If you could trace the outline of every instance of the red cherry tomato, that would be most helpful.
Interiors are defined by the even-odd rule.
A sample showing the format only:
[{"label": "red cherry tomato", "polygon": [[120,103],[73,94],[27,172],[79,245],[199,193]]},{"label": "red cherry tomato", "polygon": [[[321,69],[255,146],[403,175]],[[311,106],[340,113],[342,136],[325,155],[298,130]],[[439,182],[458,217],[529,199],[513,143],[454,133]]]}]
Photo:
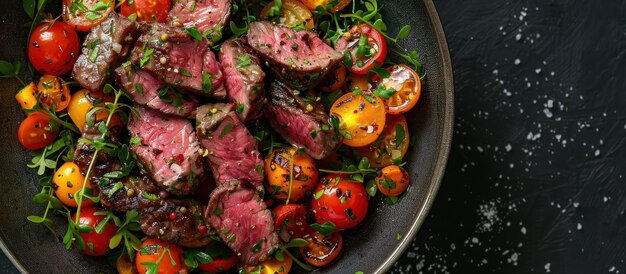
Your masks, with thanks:
[{"label": "red cherry tomato", "polygon": [[363,184],[358,182],[351,181],[343,176],[334,175],[330,175],[321,179],[314,193],[314,197],[312,200],[312,207],[316,221],[320,224],[327,222],[332,222],[337,230],[343,230],[355,227],[364,219],[368,210],[368,195]]},{"label": "red cherry tomato", "polygon": [[58,135],[59,131],[59,128],[53,129],[49,121],[50,117],[40,112],[34,112],[23,121],[22,122],[18,130],[18,139],[22,146],[30,150],[37,150],[45,147],[54,141]]},{"label": "red cherry tomato", "polygon": [[311,233],[312,231],[307,221],[308,210],[304,205],[292,204],[278,205],[272,212],[275,217],[274,220],[274,227],[278,232],[279,237],[285,242],[289,242],[290,238],[301,238],[306,235]]},{"label": "red cherry tomato", "polygon": [[342,235],[338,232],[335,232],[328,236],[326,236],[316,231],[306,239],[308,243],[306,246],[300,248],[299,250],[306,262],[316,267],[323,267],[327,265],[337,258],[342,249],[343,243]]},{"label": "red cherry tomato", "polygon": [[375,62],[382,66],[387,55],[387,46],[386,41],[382,34],[367,24],[360,24],[351,28],[349,32],[342,36],[336,43],[336,49],[342,52],[348,52],[346,55],[350,56],[346,62],[348,62],[348,69],[355,74],[366,74],[368,69],[370,69],[374,67]]},{"label": "red cherry tomato", "polygon": [[214,261],[207,263],[200,263],[198,266],[199,269],[212,273],[223,272],[232,268],[236,265],[236,256],[233,251],[224,244],[220,242],[214,241],[204,248],[203,252],[209,255]]},{"label": "red cherry tomato", "polygon": [[344,84],[346,80],[346,70],[345,66],[341,65],[340,67],[334,70],[327,75],[318,86],[322,91],[327,92],[331,92],[340,89]]},{"label": "red cherry tomato", "polygon": [[158,274],[178,273],[184,269],[183,256],[183,250],[179,247],[173,244],[154,238],[147,238],[142,244],[141,249],[136,254],[135,261],[137,269],[140,274],[144,274],[148,271],[148,266],[153,263],[158,265]]},{"label": "red cherry tomato", "polygon": [[33,31],[30,37],[28,47],[28,54],[30,62],[37,71],[43,74],[58,76],[65,74],[72,70],[74,64],[80,53],[80,41],[78,36],[74,29],[69,25],[63,22],[55,21],[54,23],[44,22],[37,26]]},{"label": "red cherry tomato", "polygon": [[115,0],[63,0],[63,20],[67,23],[73,26],[76,30],[86,32],[106,19],[110,13],[115,9]]},{"label": "red cherry tomato", "polygon": [[171,2],[170,0],[138,0],[130,1],[126,0],[121,6],[120,10],[122,15],[129,17],[135,14],[137,22],[138,21],[159,22],[162,23],[166,21],[169,10],[170,10]]},{"label": "red cherry tomato", "polygon": [[[95,228],[100,222],[105,219],[105,216],[99,215],[95,215],[95,213],[103,210],[93,207],[82,207],[79,219],[79,224],[85,225],[93,228],[94,230],[88,233],[80,233],[81,236],[84,242],[84,250],[81,250],[86,254],[92,256],[104,256],[108,250],[110,239],[116,234],[118,227],[114,224],[112,220],[107,223],[102,233],[96,233]],[[74,213],[71,220],[75,220],[76,217]]]}]

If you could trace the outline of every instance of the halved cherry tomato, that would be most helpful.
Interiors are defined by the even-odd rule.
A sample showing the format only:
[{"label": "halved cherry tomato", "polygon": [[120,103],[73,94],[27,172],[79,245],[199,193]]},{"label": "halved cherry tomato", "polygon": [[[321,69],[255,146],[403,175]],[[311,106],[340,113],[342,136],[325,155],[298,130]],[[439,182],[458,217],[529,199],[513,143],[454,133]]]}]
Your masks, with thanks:
[{"label": "halved cherry tomato", "polygon": [[203,252],[210,256],[212,258],[212,262],[206,263],[200,263],[197,267],[201,270],[214,273],[227,271],[236,265],[236,256],[234,252],[223,243],[216,241],[212,241],[208,246],[204,248]]},{"label": "halved cherry tomato", "polygon": [[129,17],[134,13],[137,21],[158,22],[162,23],[166,21],[169,10],[170,10],[171,2],[170,0],[125,0],[121,5],[120,13],[125,16]]},{"label": "halved cherry tomato", "polygon": [[115,0],[63,0],[63,12],[62,17],[65,22],[73,26],[76,30],[86,32],[106,19],[110,13],[115,9]]},{"label": "halved cherry tomato", "polygon": [[390,77],[383,79],[381,84],[386,88],[392,88],[397,91],[388,99],[383,100],[387,107],[387,112],[393,114],[403,113],[407,112],[415,106],[419,99],[421,90],[421,82],[417,73],[409,67],[403,64],[399,64],[389,68],[390,73]]},{"label": "halved cherry tomato", "polygon": [[308,210],[304,205],[294,204],[284,204],[276,207],[272,212],[274,216],[274,227],[277,231],[280,238],[283,242],[289,242],[291,238],[301,238],[309,234],[313,231],[307,221]]},{"label": "halved cherry tomato", "polygon": [[336,42],[336,49],[341,52],[348,51],[347,55],[350,56],[349,60],[352,65],[347,68],[352,72],[358,74],[366,74],[368,69],[374,68],[375,62],[380,65],[383,64],[387,54],[387,46],[386,41],[382,34],[367,24],[361,24],[353,27]]},{"label": "halved cherry tomato", "polygon": [[23,110],[29,110],[33,108],[37,103],[37,88],[34,82],[31,82],[23,88],[16,94],[15,98],[16,100],[20,105]]},{"label": "halved cherry tomato", "polygon": [[183,260],[183,250],[179,247],[159,239],[151,238],[147,238],[142,244],[141,249],[136,254],[135,263],[140,274],[146,274],[149,265],[153,263],[158,266],[158,271],[155,273],[162,274],[177,273],[184,269]]},{"label": "halved cherry tomato", "polygon": [[[67,111],[71,119],[81,132],[85,129],[87,113],[95,106],[102,106],[107,102],[113,102],[115,98],[101,91],[91,91],[84,89],[82,89],[73,94],[70,102]],[[122,129],[124,125],[119,115],[116,112],[111,118],[108,128],[114,135]],[[103,122],[108,118],[109,112],[108,110],[98,110],[92,118],[93,123]]]},{"label": "halved cherry tomato", "polygon": [[18,131],[18,140],[24,148],[31,150],[35,150],[43,148],[50,144],[55,140],[59,133],[59,128],[51,125],[49,121],[49,116],[40,112],[35,112],[28,116],[20,125]]},{"label": "halved cherry tomato", "polygon": [[[82,189],[85,182],[85,179],[76,163],[72,162],[65,162],[62,166],[57,169],[52,178],[53,186],[57,198],[66,205],[70,207],[77,207],[76,192]],[[89,194],[92,196],[98,196],[93,191],[94,187],[89,180],[87,183],[85,194]],[[95,203],[91,200],[84,197],[81,206],[89,206]]]},{"label": "halved cherry tomato", "polygon": [[338,232],[334,232],[330,235],[326,236],[316,231],[306,239],[308,243],[306,246],[300,248],[299,250],[306,262],[316,267],[324,267],[336,259],[341,252],[343,244],[342,234]]},{"label": "halved cherry tomato", "polygon": [[[307,6],[311,11],[315,11],[318,6],[321,6],[325,11],[330,3],[335,1],[329,0],[300,0],[303,4]],[[341,10],[347,6],[353,1],[351,0],[338,0],[332,7],[330,12],[335,13]]]},{"label": "halved cherry tomato", "polygon": [[69,25],[63,22],[57,21],[52,23],[45,22],[38,25],[33,31],[29,39],[28,50],[28,57],[33,67],[40,73],[58,76],[65,74],[72,70],[73,66],[80,54],[80,40],[75,30]]},{"label": "halved cherry tomato", "polygon": [[241,269],[243,269],[238,273],[246,273],[269,274],[288,274],[291,270],[293,263],[293,259],[289,256],[285,255],[282,261],[275,258],[270,259],[260,263],[260,264],[255,266],[249,265],[243,265]]},{"label": "halved cherry tomato", "polygon": [[[95,229],[101,221],[105,219],[105,216],[101,215],[95,215],[95,213],[103,210],[93,207],[81,207],[80,217],[78,223],[93,228],[92,232],[84,233],[80,233],[81,236],[84,242],[84,250],[82,250],[86,255],[95,256],[102,256],[106,254],[109,248],[109,243],[111,239],[117,232],[118,228],[112,220],[108,222],[101,233],[98,233]],[[76,220],[76,214],[74,213],[71,220]]]},{"label": "halved cherry tomato", "polygon": [[407,152],[410,141],[410,137],[407,123],[403,114],[387,114],[385,126],[381,134],[376,141],[366,146],[356,148],[360,156],[368,158],[372,167],[380,168],[390,165],[394,162],[394,159],[402,159]]},{"label": "halved cherry tomato", "polygon": [[346,69],[343,65],[329,73],[322,81],[318,86],[322,91],[327,92],[331,92],[340,89],[346,81]]},{"label": "halved cherry tomato", "polygon": [[385,167],[381,170],[382,174],[375,179],[379,190],[386,196],[397,196],[403,193],[407,188],[410,182],[410,178],[408,172],[403,168],[396,165],[392,165]]},{"label": "halved cherry tomato", "polygon": [[[318,172],[315,165],[315,161],[306,153],[299,151],[294,148],[277,148],[265,158],[265,172],[267,179],[267,183],[266,188],[268,192],[273,198],[285,201],[289,199],[291,201],[296,201],[305,197],[307,193],[313,190],[317,184],[318,178]],[[290,171],[293,160],[293,172]]]},{"label": "halved cherry tomato", "polygon": [[329,113],[339,119],[339,131],[343,137],[343,143],[349,146],[356,147],[365,146],[375,141],[383,130],[385,123],[385,111],[383,101],[378,97],[366,92],[356,93],[350,92],[345,94],[334,102]]},{"label": "halved cherry tomato", "polygon": [[[282,16],[279,18],[277,23],[280,25],[291,28],[301,25],[308,29],[313,29],[315,25],[313,16],[310,10],[300,2],[296,0],[282,0]],[[268,4],[263,9],[260,14],[260,18],[265,20],[270,19],[270,9],[276,4],[273,1]]]},{"label": "halved cherry tomato", "polygon": [[371,85],[368,81],[368,77],[366,75],[356,74],[350,74],[346,80],[345,85],[346,85],[345,89],[348,91],[353,92],[351,91],[359,90],[367,92],[368,91],[372,88],[372,83]]},{"label": "halved cherry tomato", "polygon": [[314,197],[311,207],[316,220],[319,224],[330,222],[334,224],[337,230],[343,230],[355,227],[364,219],[368,210],[368,196],[362,183],[351,181],[343,176],[333,175],[329,175],[321,179],[314,193]]},{"label": "halved cherry tomato", "polygon": [[40,78],[37,88],[39,99],[47,108],[51,110],[54,104],[56,112],[63,111],[69,104],[71,98],[69,86],[65,82],[64,80],[59,77],[51,75],[45,75]]},{"label": "halved cherry tomato", "polygon": [[139,272],[138,271],[134,262],[132,262],[129,256],[126,252],[116,260],[116,269],[118,273],[119,274],[136,274]]}]

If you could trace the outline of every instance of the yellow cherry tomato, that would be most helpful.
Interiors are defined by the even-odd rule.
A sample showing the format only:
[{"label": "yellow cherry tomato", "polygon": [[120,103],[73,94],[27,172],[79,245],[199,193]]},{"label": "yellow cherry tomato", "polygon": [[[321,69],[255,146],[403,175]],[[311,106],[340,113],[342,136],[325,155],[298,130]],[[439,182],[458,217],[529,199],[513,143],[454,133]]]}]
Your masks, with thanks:
[{"label": "yellow cherry tomato", "polygon": [[[317,7],[320,6],[326,10],[328,6],[331,2],[334,2],[331,0],[300,0],[304,5],[312,11],[316,10]],[[330,12],[335,13],[341,10],[347,6],[353,1],[351,0],[340,0],[333,6],[332,7]]]},{"label": "yellow cherry tomato", "polygon": [[287,274],[289,273],[293,263],[293,259],[285,254],[282,262],[275,258],[262,262],[258,265],[241,265],[240,269],[244,271],[239,273],[248,273],[271,274]]},{"label": "yellow cherry tomato", "polygon": [[381,84],[386,88],[392,88],[397,91],[388,99],[384,100],[387,107],[388,113],[393,114],[405,113],[412,109],[417,103],[419,99],[421,91],[421,82],[417,73],[413,69],[403,64],[396,65],[389,68],[390,74],[388,78],[383,79]]},{"label": "yellow cherry tomato", "polygon": [[[86,117],[88,112],[95,106],[103,106],[105,102],[113,102],[114,99],[109,95],[105,94],[101,91],[90,91],[85,89],[81,89],[72,95],[68,108],[68,113],[73,122],[79,129],[82,133],[86,124]],[[109,111],[105,110],[99,110],[95,112],[95,117],[92,117],[94,123],[105,121],[108,117]],[[120,128],[124,126],[118,114],[114,114],[108,128],[111,130],[116,127]]]},{"label": "yellow cherry tomato", "polygon": [[366,92],[356,93],[350,92],[345,94],[333,103],[330,112],[331,116],[335,116],[339,121],[339,132],[343,139],[343,143],[352,147],[360,147],[365,146],[374,142],[382,132],[385,125],[385,119],[386,119],[384,102],[378,97],[370,93]]},{"label": "yellow cherry tomato", "polygon": [[[273,197],[280,200],[285,201],[289,198],[290,201],[296,201],[305,197],[307,192],[311,192],[316,187],[318,180],[318,172],[315,165],[315,161],[306,153],[298,151],[294,148],[277,148],[265,158],[265,172],[267,179],[267,183],[266,188],[268,192]],[[293,172],[290,172],[292,164],[293,161]],[[290,186],[290,177],[292,179]]]},{"label": "yellow cherry tomato", "polygon": [[366,75],[356,74],[352,73],[347,78],[345,83],[349,91],[359,90],[364,91],[369,91],[372,87],[373,86],[369,83]]},{"label": "yellow cherry tomato", "polygon": [[[55,173],[52,181],[56,197],[66,205],[72,207],[77,207],[76,194],[79,190],[81,190],[85,182],[85,176],[82,175],[78,166],[73,162],[65,162]],[[93,204],[94,202],[84,197],[83,199],[82,206],[88,206]],[[93,186],[88,182],[85,193],[88,194],[89,190],[93,191]],[[92,193],[92,197],[97,194]]]},{"label": "yellow cherry tomato", "polygon": [[40,78],[37,87],[39,99],[47,108],[52,109],[53,104],[57,113],[65,109],[69,105],[70,97],[71,99],[69,86],[65,83],[63,79],[59,77],[51,75],[45,75]]},{"label": "yellow cherry tomato", "polygon": [[[313,29],[315,25],[313,16],[310,10],[304,5],[300,2],[296,0],[282,0],[282,16],[278,20],[278,24],[287,27],[291,28],[295,27],[299,25],[303,25],[307,29]],[[271,2],[267,4],[260,14],[260,18],[265,20],[270,19],[270,12],[271,8],[275,5],[275,2]]]},{"label": "yellow cherry tomato", "polygon": [[410,136],[406,118],[401,114],[387,114],[385,125],[382,133],[376,141],[366,146],[356,148],[356,149],[360,156],[368,158],[372,167],[379,168],[391,165],[396,160],[401,160],[407,153],[410,141]]},{"label": "yellow cherry tomato", "polygon": [[31,109],[36,106],[37,102],[37,88],[33,81],[31,82],[17,93],[15,97],[16,100],[20,105],[22,109],[27,110]]}]

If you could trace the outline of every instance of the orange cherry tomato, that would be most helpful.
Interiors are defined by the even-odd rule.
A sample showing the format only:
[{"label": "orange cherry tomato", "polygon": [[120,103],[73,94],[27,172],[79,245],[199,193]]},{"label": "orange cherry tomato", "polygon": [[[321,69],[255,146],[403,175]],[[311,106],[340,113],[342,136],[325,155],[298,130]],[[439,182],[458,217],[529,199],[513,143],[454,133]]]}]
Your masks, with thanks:
[{"label": "orange cherry tomato", "polygon": [[329,73],[322,81],[318,86],[322,91],[327,92],[331,92],[340,89],[344,84],[346,80],[346,69],[343,65]]},{"label": "orange cherry tomato", "polygon": [[[329,4],[330,4],[335,1],[329,0],[300,0],[304,5],[312,11],[316,10],[317,7],[320,6],[325,10],[327,9]],[[353,0],[339,0],[332,6],[331,11],[332,13],[336,13],[344,8],[349,5],[352,1]]]},{"label": "orange cherry tomato", "polygon": [[359,90],[364,91],[366,92],[371,90],[372,86],[368,81],[368,77],[366,75],[356,74],[350,74],[346,80],[345,84],[346,88],[346,90],[351,91]]},{"label": "orange cherry tomato", "polygon": [[[82,189],[85,182],[85,178],[76,163],[72,162],[65,162],[62,166],[57,169],[52,178],[53,186],[56,196],[61,202],[70,207],[77,207],[76,192]],[[94,192],[94,188],[90,181],[85,189],[85,194],[90,194],[90,196],[98,196]],[[84,197],[81,206],[89,206],[95,203],[91,200]]]},{"label": "orange cherry tomato", "polygon": [[403,64],[396,65],[389,68],[390,73],[390,77],[383,79],[381,84],[386,88],[392,88],[397,91],[388,99],[384,100],[388,113],[395,114],[404,113],[409,111],[415,106],[419,99],[421,91],[421,82],[417,73],[413,69]]},{"label": "orange cherry tomato", "polygon": [[72,26],[79,31],[88,32],[93,27],[98,25],[107,18],[110,13],[115,9],[115,0],[63,0],[63,12],[62,16],[64,21]]},{"label": "orange cherry tomato", "polygon": [[[315,26],[313,15],[309,9],[304,5],[300,2],[296,0],[282,0],[282,16],[279,18],[277,23],[280,25],[291,28],[301,25],[308,29],[313,29]],[[264,20],[271,19],[269,14],[271,9],[275,4],[273,1],[268,4],[263,9],[260,14],[260,18]]]},{"label": "orange cherry tomato", "polygon": [[166,21],[169,10],[170,10],[171,2],[170,0],[126,0],[121,4],[120,13],[125,16],[128,17],[135,13],[136,21],[158,22],[163,23]]},{"label": "orange cherry tomato", "polygon": [[[71,119],[81,132],[84,131],[85,126],[87,123],[87,113],[96,106],[103,106],[107,102],[112,102],[115,100],[112,96],[101,91],[90,91],[86,89],[81,89],[72,95],[67,111]],[[111,118],[108,128],[115,133],[121,131],[124,125],[119,115],[116,113]],[[104,122],[107,120],[109,114],[109,110],[98,110],[92,118],[93,123]]]},{"label": "orange cherry tomato", "polygon": [[23,147],[30,150],[35,150],[43,148],[52,143],[58,135],[60,130],[58,126],[55,129],[50,123],[49,116],[40,112],[35,112],[28,116],[20,125],[18,131],[18,140]]},{"label": "orange cherry tomato", "polygon": [[356,148],[356,149],[360,156],[368,158],[372,167],[379,168],[391,165],[395,160],[402,159],[407,153],[410,141],[410,136],[406,118],[401,114],[387,114],[385,126],[381,134],[376,141],[366,146]]},{"label": "orange cherry tomato", "polygon": [[274,218],[274,227],[277,231],[280,238],[283,242],[289,242],[293,238],[301,238],[309,234],[313,231],[307,221],[308,210],[304,205],[294,204],[284,204],[276,207],[272,211]]},{"label": "orange cherry tomato", "polygon": [[[84,242],[84,249],[81,251],[90,256],[102,256],[106,254],[109,249],[109,243],[112,237],[116,234],[118,228],[111,219],[106,225],[104,229],[101,233],[96,232],[95,229],[100,222],[106,218],[102,215],[95,215],[95,213],[103,210],[93,207],[81,207],[80,217],[78,223],[84,225],[88,226],[94,229],[90,232],[86,233],[80,233],[81,236]],[[76,213],[73,213],[72,220],[76,220]]]},{"label": "orange cherry tomato", "polygon": [[59,77],[51,75],[45,75],[40,78],[37,88],[39,99],[48,109],[52,110],[52,105],[54,105],[56,112],[59,112],[66,109],[69,104],[71,98],[69,86]]},{"label": "orange cherry tomato", "polygon": [[15,98],[16,100],[20,105],[23,110],[29,110],[36,106],[37,102],[37,88],[35,84],[36,83],[31,82],[23,88],[16,94]]},{"label": "orange cherry tomato", "polygon": [[334,232],[330,235],[326,236],[316,231],[306,239],[308,243],[306,246],[300,248],[299,250],[306,262],[316,267],[324,267],[336,259],[342,250],[343,242],[342,235],[338,232]]},{"label": "orange cherry tomato", "polygon": [[408,172],[403,168],[396,165],[390,165],[382,169],[382,174],[375,179],[380,192],[387,196],[397,196],[403,193],[407,188],[410,182],[410,178]]},{"label": "orange cherry tomato", "polygon": [[253,266],[251,265],[243,265],[242,267],[243,271],[238,273],[247,273],[270,274],[288,274],[291,270],[293,263],[293,259],[289,256],[285,255],[282,261],[275,258],[270,259],[260,263],[261,264]]},{"label": "orange cherry tomato", "polygon": [[[277,148],[265,158],[265,172],[267,180],[266,188],[268,192],[273,198],[285,201],[289,199],[291,201],[296,201],[305,197],[307,193],[313,190],[317,184],[318,180],[318,172],[315,165],[315,162],[309,155],[294,148]],[[293,172],[291,172],[291,167],[293,161]]]},{"label": "orange cherry tomato", "polygon": [[236,265],[236,254],[222,242],[214,241],[204,248],[203,252],[209,255],[213,260],[208,263],[199,263],[198,268],[204,271],[214,273],[223,272],[228,270],[232,268]]},{"label": "orange cherry tomato", "polygon": [[349,146],[356,147],[365,146],[374,142],[383,130],[385,123],[385,109],[383,101],[378,97],[367,92],[363,92],[358,94],[350,92],[345,94],[334,102],[330,111],[331,116],[335,116],[339,121],[339,132],[343,138],[343,143]]},{"label": "orange cherry tomato", "polygon": [[179,247],[173,244],[154,238],[147,238],[142,244],[141,249],[136,254],[135,260],[137,269],[140,274],[145,274],[150,266],[155,264],[158,269],[156,272],[150,272],[153,273],[164,274],[177,273],[184,269],[183,260],[183,250]]},{"label": "orange cherry tomato", "polygon": [[326,222],[332,222],[337,230],[344,230],[352,228],[358,225],[365,217],[368,210],[368,195],[363,184],[358,182],[352,181],[345,177],[331,174],[321,179],[314,193],[314,197],[311,202],[311,208],[318,223],[322,224]]},{"label": "orange cherry tomato", "polygon": [[119,257],[116,261],[116,269],[118,273],[119,274],[135,274],[139,273],[134,262],[132,261],[127,253],[124,253],[123,255]]}]

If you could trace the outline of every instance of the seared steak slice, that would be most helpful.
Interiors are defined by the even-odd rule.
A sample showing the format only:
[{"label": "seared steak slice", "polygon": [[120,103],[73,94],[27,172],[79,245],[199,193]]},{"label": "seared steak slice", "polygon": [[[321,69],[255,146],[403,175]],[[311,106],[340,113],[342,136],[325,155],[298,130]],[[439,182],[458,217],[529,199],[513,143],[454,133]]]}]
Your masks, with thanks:
[{"label": "seared steak slice", "polygon": [[[96,184],[98,188],[100,196],[100,201],[103,206],[111,210],[124,212],[134,209],[140,211],[147,206],[151,204],[159,204],[158,200],[153,201],[145,197],[155,197],[151,195],[155,195],[157,198],[161,189],[153,183],[150,179],[145,176],[133,177],[135,176],[121,179],[122,187],[116,186],[116,184],[121,181],[118,179],[111,179],[103,177],[92,177],[92,182]],[[143,192],[149,193],[144,195]]]},{"label": "seared steak slice", "polygon": [[147,72],[142,70],[134,71],[128,66],[121,66],[115,70],[116,78],[118,83],[134,102],[162,112],[168,114],[180,116],[195,119],[196,112],[199,102],[195,96],[179,92],[161,81]]},{"label": "seared steak slice", "polygon": [[264,202],[257,191],[244,187],[240,181],[234,180],[217,187],[212,194],[204,215],[205,219],[217,230],[218,234],[223,240],[238,256],[239,261],[245,264],[255,265],[269,258],[269,253],[278,247],[278,237],[274,229],[272,214],[267,208]]},{"label": "seared steak slice", "polygon": [[251,22],[248,32],[248,43],[254,49],[269,63],[265,64],[272,69],[283,81],[294,88],[301,90],[306,90],[314,86],[343,59],[343,55],[324,43],[315,32],[303,30],[297,32],[292,29],[275,25],[270,22],[265,21],[261,22]]},{"label": "seared steak slice", "polygon": [[[116,155],[110,155],[104,151],[100,151],[97,156],[90,176],[99,177],[108,172],[118,170],[120,166]],[[95,147],[87,142],[78,141],[74,153],[74,161],[81,170],[82,174],[86,174],[93,158],[95,151]],[[102,133],[98,129],[99,124],[104,122],[99,122],[92,126],[86,126],[81,137],[86,140],[93,140],[102,137]],[[115,144],[120,145],[119,141],[113,137],[109,136],[106,141]],[[113,132],[115,129],[109,129]]]},{"label": "seared steak slice", "polygon": [[231,0],[174,0],[172,8],[168,15],[168,24],[175,27],[181,27],[186,29],[195,27],[202,33],[207,32],[214,35],[221,34],[223,28],[228,21],[231,14]]},{"label": "seared steak slice", "polygon": [[206,150],[204,154],[208,161],[218,185],[222,184],[234,179],[248,182],[262,190],[263,177],[263,162],[260,154],[257,148],[257,142],[236,114],[233,108],[232,104],[208,104],[198,108],[197,112],[196,127],[196,131],[201,144]]},{"label": "seared steak slice", "polygon": [[[304,148],[309,155],[316,159],[322,159],[331,154],[340,144],[339,140],[335,134],[333,126],[329,121],[329,117],[324,110],[321,102],[314,100],[308,100],[306,102],[293,90],[278,81],[274,81],[270,86],[269,95],[269,102],[264,110],[264,114],[273,129],[281,135],[285,140],[294,145]],[[315,94],[304,94],[311,96],[307,98],[315,98]]]},{"label": "seared steak slice", "polygon": [[189,121],[183,118],[165,115],[158,111],[135,105],[140,117],[132,116],[127,126],[131,135],[135,141],[131,142],[131,150],[137,154],[138,158],[154,180],[159,186],[171,193],[179,196],[191,194],[205,174],[204,163],[199,152],[200,146]]},{"label": "seared steak slice", "polygon": [[112,69],[120,65],[126,58],[130,51],[130,47],[133,45],[139,34],[139,30],[136,24],[124,17],[119,15],[115,12],[111,12],[108,18],[99,25],[91,29],[90,33],[86,37],[82,48],[82,52],[74,65],[72,76],[79,84],[87,89],[94,91],[102,88],[108,79]]},{"label": "seared steak slice", "polygon": [[136,45],[131,54],[131,63],[151,73],[164,82],[170,84],[176,88],[189,91],[202,96],[210,96],[220,98],[224,98],[226,94],[222,72],[213,52],[209,48],[209,44],[205,41],[194,41],[185,31],[160,24],[143,24],[142,29],[142,34],[137,41]]},{"label": "seared steak slice", "polygon": [[223,43],[219,53],[219,58],[222,65],[226,84],[227,96],[228,100],[236,104],[237,113],[242,121],[246,122],[258,119],[262,114],[261,110],[266,100],[265,97],[264,82],[265,74],[261,68],[260,61],[254,51],[239,40],[232,40]]}]

